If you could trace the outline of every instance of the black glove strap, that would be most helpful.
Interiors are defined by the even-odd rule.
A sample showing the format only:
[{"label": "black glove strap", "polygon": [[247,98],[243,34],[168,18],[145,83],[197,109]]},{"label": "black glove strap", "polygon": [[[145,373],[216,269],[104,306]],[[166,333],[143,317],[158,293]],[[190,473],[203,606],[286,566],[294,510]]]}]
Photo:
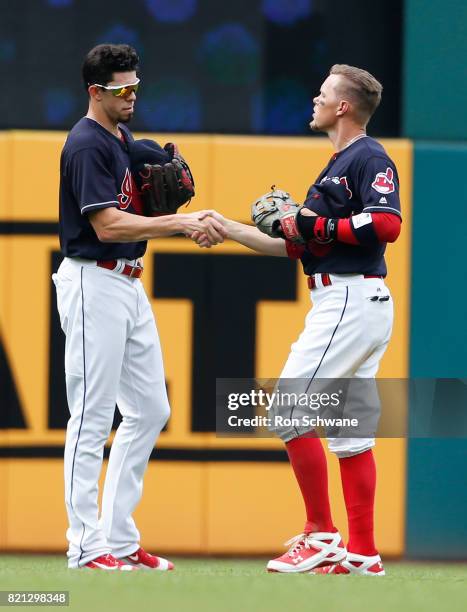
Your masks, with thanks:
[{"label": "black glove strap", "polygon": [[298,229],[305,241],[312,240],[315,236],[314,230],[316,222],[318,218],[317,216],[307,216],[303,215],[299,212],[296,217],[296,221]]}]

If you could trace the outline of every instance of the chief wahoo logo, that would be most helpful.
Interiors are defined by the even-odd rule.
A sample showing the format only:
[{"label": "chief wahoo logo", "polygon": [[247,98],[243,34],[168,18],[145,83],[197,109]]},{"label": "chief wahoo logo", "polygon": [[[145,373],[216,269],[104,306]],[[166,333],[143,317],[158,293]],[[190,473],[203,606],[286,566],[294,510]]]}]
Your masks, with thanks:
[{"label": "chief wahoo logo", "polygon": [[394,173],[392,169],[388,167],[386,172],[381,172],[377,173],[375,178],[371,186],[378,192],[382,194],[388,194],[394,192],[395,188],[393,179]]}]

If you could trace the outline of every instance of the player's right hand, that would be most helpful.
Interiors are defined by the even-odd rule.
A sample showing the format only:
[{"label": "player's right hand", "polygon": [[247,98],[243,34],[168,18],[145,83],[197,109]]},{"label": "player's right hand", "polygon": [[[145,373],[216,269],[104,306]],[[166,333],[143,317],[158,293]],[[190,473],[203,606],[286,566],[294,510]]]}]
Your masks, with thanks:
[{"label": "player's right hand", "polygon": [[[216,220],[223,224],[224,228],[226,232],[225,237],[228,237],[229,227],[231,221],[215,210],[211,209],[202,211],[200,215],[204,220],[207,217],[211,217]],[[214,245],[209,241],[208,236],[204,233],[199,232],[195,232],[189,237],[194,241],[202,248],[209,248]]]},{"label": "player's right hand", "polygon": [[182,231],[187,237],[191,237],[194,232],[198,232],[205,235],[208,242],[212,245],[222,243],[227,234],[227,232],[222,222],[210,215],[210,211],[199,211],[192,213],[188,213],[179,215],[182,226]]},{"label": "player's right hand", "polygon": [[227,219],[221,214],[217,211],[213,209],[205,209],[207,210],[200,211],[200,217],[203,219],[209,216],[210,216],[220,222],[224,225],[228,224],[228,219]]},{"label": "player's right hand", "polygon": [[207,237],[207,235],[203,233],[196,231],[191,234],[190,238],[201,248],[211,248],[211,246],[213,246]]}]

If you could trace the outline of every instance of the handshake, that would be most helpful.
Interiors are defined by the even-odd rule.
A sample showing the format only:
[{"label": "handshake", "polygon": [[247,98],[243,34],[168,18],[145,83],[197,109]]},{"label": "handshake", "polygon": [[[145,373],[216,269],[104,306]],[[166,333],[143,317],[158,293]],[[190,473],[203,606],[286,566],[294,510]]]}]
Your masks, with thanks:
[{"label": "handshake", "polygon": [[[257,199],[252,205],[251,216],[254,226],[247,225],[231,220],[214,210],[204,210],[192,213],[176,215],[180,219],[181,231],[201,247],[207,248],[223,242],[225,238],[232,239],[258,252],[276,255],[285,255],[284,239],[299,244],[304,244],[309,240],[314,238],[329,241],[332,236],[321,234],[315,230],[318,218],[317,213],[295,202],[287,192],[277,189],[273,186],[271,191]],[[306,240],[302,234],[304,228],[309,236]]]},{"label": "handshake", "polygon": [[223,242],[228,235],[229,227],[232,222],[224,217],[215,210],[204,210],[180,215],[182,223],[182,229],[184,234],[195,242],[201,247],[208,248]]}]

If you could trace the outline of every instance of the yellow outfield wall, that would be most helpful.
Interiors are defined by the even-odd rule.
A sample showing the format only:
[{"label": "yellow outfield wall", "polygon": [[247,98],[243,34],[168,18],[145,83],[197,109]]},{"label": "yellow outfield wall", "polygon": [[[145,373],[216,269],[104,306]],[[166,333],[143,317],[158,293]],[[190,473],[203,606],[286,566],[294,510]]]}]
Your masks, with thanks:
[{"label": "yellow outfield wall", "polygon": [[[3,264],[0,269],[0,341],[5,357],[4,362],[14,382],[26,428],[0,429],[0,549],[5,550],[64,550],[66,521],[63,499],[61,448],[64,442],[64,429],[49,429],[49,401],[51,389],[64,374],[62,370],[50,374],[51,254],[59,249],[57,237],[44,224],[57,222],[59,156],[66,134],[41,132],[0,132],[0,254]],[[192,430],[193,303],[189,299],[153,298],[153,282],[157,277],[154,254],[183,254],[189,257],[248,256],[245,266],[258,255],[230,241],[213,249],[200,251],[189,239],[169,238],[150,242],[142,279],[153,305],[161,338],[172,411],[171,420],[158,445],[166,454],[162,460],[150,461],[142,501],[135,514],[146,547],[168,552],[244,554],[279,552],[282,541],[301,530],[304,518],[302,503],[294,478],[283,454],[271,453],[265,461],[262,453],[282,450],[282,444],[274,439],[245,439],[219,438],[213,433]],[[248,222],[250,202],[274,185],[289,191],[297,201],[303,200],[306,190],[333,153],[325,138],[289,138],[140,134],[161,142],[175,140],[192,166],[197,192],[187,211],[213,207],[233,219]],[[387,248],[388,282],[394,297],[396,312],[393,339],[380,367],[380,378],[407,378],[408,351],[412,160],[412,144],[404,140],[382,141],[399,170],[404,221],[400,240]],[[297,300],[257,302],[254,364],[258,378],[277,378],[292,343],[302,329],[304,316],[310,307],[309,293],[301,270],[297,264]],[[403,439],[385,439],[377,442],[378,479],[376,525],[379,548],[384,554],[401,555],[404,549],[406,444]],[[346,533],[346,523],[337,459],[329,457],[330,487],[336,524]],[[404,398],[394,398],[394,410],[404,419]],[[10,400],[1,393],[0,402],[7,411]]]}]

